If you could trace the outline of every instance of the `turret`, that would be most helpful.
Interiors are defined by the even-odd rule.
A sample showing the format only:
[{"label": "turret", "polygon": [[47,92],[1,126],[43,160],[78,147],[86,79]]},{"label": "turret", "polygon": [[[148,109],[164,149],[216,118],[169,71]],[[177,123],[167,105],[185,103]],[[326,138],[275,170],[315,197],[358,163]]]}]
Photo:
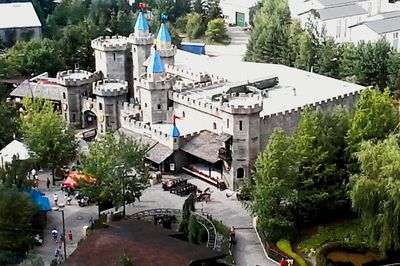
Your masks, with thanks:
[{"label": "turret", "polygon": [[150,58],[149,64],[147,68],[147,80],[150,81],[158,81],[162,79],[165,75],[165,68],[164,63],[160,56],[159,52],[155,49]]},{"label": "turret", "polygon": [[153,35],[149,31],[149,26],[145,17],[141,11],[138,17],[134,28],[134,32],[129,37],[130,41],[132,44],[133,73],[133,79],[135,80],[139,78],[145,71],[143,65],[144,61],[150,56],[151,50],[152,44],[153,46],[154,39]]},{"label": "turret", "polygon": [[156,42],[157,48],[165,64],[172,65],[174,65],[174,57],[176,54],[176,47],[172,44],[172,40],[169,32],[168,29],[164,23],[162,23],[157,36]]}]

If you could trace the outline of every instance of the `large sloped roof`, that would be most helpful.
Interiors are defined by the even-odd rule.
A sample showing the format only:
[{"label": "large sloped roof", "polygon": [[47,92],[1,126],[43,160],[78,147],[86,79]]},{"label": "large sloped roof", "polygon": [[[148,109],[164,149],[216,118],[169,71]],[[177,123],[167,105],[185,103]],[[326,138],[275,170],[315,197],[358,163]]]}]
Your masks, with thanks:
[{"label": "large sloped roof", "polygon": [[320,19],[324,21],[339,18],[348,17],[367,14],[367,11],[363,8],[356,4],[349,4],[351,5],[347,5],[328,7],[321,9],[316,10],[320,17]]},{"label": "large sloped roof", "polygon": [[26,145],[23,143],[17,140],[13,140],[0,151],[1,159],[0,163],[3,164],[7,163],[11,163],[13,159],[13,156],[15,156],[20,160],[26,160],[30,158],[29,151]]},{"label": "large sloped roof", "polygon": [[370,28],[372,30],[379,34],[392,32],[399,31],[400,29],[400,16],[395,16],[393,15],[392,17],[390,16],[384,19],[364,22],[363,24]]},{"label": "large sloped roof", "polygon": [[16,88],[10,93],[10,96],[17,97],[35,97],[52,100],[59,101],[63,100],[62,99],[62,89],[63,87],[57,84],[42,84],[30,82],[27,80],[23,82]]},{"label": "large sloped roof", "polygon": [[148,67],[148,71],[150,71],[150,73],[164,73],[165,71],[165,67],[163,62],[157,50],[154,50],[154,51],[151,56],[150,62]]},{"label": "large sloped roof", "polygon": [[38,27],[42,26],[40,21],[31,2],[18,2],[16,3],[4,3],[0,4],[0,29],[15,28]]},{"label": "large sloped roof", "polygon": [[345,5],[353,3],[361,2],[367,0],[318,0],[322,5],[327,6],[332,6]]}]

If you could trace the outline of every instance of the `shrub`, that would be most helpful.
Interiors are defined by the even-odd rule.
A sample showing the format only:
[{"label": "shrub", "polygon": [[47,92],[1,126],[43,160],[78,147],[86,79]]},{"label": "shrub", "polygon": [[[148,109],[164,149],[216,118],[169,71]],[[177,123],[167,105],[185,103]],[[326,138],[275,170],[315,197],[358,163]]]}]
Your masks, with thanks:
[{"label": "shrub", "polygon": [[261,222],[261,226],[266,235],[268,239],[269,240],[275,243],[281,239],[285,239],[292,240],[296,233],[294,224],[281,218],[272,218],[265,221],[259,221]]},{"label": "shrub", "polygon": [[202,18],[200,14],[195,13],[191,13],[187,15],[187,17],[186,32],[189,38],[192,39],[196,39],[204,35],[205,30],[205,26],[203,24]]},{"label": "shrub", "polygon": [[176,29],[177,29],[182,32],[185,33],[186,33],[186,26],[188,22],[188,17],[186,14],[185,16],[179,17],[176,22],[175,25]]},{"label": "shrub", "polygon": [[188,231],[188,236],[189,242],[194,243],[198,243],[200,228],[199,229],[199,224],[195,215],[191,215],[189,220]]},{"label": "shrub", "polygon": [[[307,266],[307,265],[304,259],[297,254],[293,252],[289,240],[281,240],[277,243],[277,247],[284,252],[289,256],[294,259],[297,265],[302,266]],[[319,265],[321,264],[316,264]]]},{"label": "shrub", "polygon": [[227,29],[226,31],[225,23],[224,19],[220,18],[216,18],[218,19],[214,19],[208,22],[207,27],[206,35],[210,40],[215,41],[219,41],[225,38]]}]

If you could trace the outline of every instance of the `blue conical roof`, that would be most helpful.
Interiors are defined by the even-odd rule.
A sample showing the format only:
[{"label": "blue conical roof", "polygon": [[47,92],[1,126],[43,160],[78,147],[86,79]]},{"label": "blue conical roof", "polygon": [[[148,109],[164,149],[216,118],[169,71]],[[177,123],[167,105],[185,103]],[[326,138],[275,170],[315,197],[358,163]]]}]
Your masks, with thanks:
[{"label": "blue conical roof", "polygon": [[171,42],[171,37],[169,32],[168,29],[164,23],[162,23],[160,29],[158,33],[157,40],[159,42]]},{"label": "blue conical roof", "polygon": [[148,69],[150,72],[151,73],[164,73],[165,71],[165,67],[163,62],[157,50],[154,50],[154,52],[150,61],[150,65],[149,63]]},{"label": "blue conical roof", "polygon": [[171,134],[173,138],[174,137],[179,137],[180,135],[180,133],[178,129],[174,123]]},{"label": "blue conical roof", "polygon": [[144,12],[139,12],[139,16],[138,17],[135,25],[135,29],[139,30],[143,30],[144,31],[149,30],[149,27],[146,19],[143,13]]}]

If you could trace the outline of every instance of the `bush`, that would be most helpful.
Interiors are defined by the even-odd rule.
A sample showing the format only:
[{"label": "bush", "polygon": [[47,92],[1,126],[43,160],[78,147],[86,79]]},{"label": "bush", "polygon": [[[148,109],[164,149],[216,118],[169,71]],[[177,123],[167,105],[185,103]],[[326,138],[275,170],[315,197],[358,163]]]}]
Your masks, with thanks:
[{"label": "bush", "polygon": [[225,23],[224,19],[220,18],[216,18],[218,19],[214,19],[208,22],[207,27],[206,35],[210,40],[215,41],[219,41],[225,38],[226,38],[226,31]]},{"label": "bush", "polygon": [[204,35],[205,30],[205,26],[203,24],[202,18],[200,14],[195,13],[191,13],[187,15],[187,17],[186,32],[189,38],[192,39],[196,39]]},{"label": "bush", "polygon": [[230,229],[225,225],[223,223],[216,220],[212,220],[212,222],[214,226],[216,229],[217,233],[219,233],[225,237],[229,238],[229,233]]},{"label": "bush", "polygon": [[[292,251],[291,245],[289,241],[287,240],[281,240],[277,243],[277,247],[289,256],[294,259],[297,265],[302,266],[307,266],[307,265],[304,259]],[[321,264],[316,264],[319,265]]]},{"label": "bush", "polygon": [[188,22],[188,17],[186,14],[185,16],[179,17],[176,22],[175,24],[176,30],[177,28],[180,32],[185,33],[186,33],[186,26]]},{"label": "bush", "polygon": [[292,222],[277,218],[272,218],[265,221],[261,221],[261,227],[265,233],[268,239],[269,240],[275,243],[281,239],[285,239],[292,240],[294,237],[296,232],[294,224]]},{"label": "bush", "polygon": [[194,243],[196,244],[200,242],[198,242],[200,229],[199,226],[200,226],[195,215],[191,215],[189,220],[188,231],[188,238],[190,243]]}]

